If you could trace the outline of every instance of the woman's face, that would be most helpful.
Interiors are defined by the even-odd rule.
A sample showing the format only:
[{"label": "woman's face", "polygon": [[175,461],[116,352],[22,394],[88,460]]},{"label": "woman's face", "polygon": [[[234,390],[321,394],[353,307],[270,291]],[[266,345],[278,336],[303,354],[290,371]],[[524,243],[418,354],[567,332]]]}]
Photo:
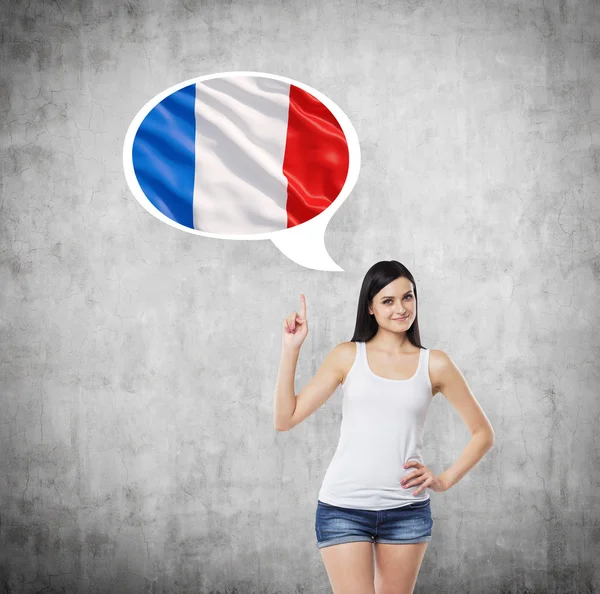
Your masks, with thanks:
[{"label": "woman's face", "polygon": [[[379,326],[388,330],[395,332],[405,332],[410,327],[414,320],[416,315],[416,303],[413,284],[406,277],[401,277],[396,279],[385,287],[373,298],[371,306],[369,308],[369,313],[374,315]],[[397,319],[405,316],[407,319]]]}]

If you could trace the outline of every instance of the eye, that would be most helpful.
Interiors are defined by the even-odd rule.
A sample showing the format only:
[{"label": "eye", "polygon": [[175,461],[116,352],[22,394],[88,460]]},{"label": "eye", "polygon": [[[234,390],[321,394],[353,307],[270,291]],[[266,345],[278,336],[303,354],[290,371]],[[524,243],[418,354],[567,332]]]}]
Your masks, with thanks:
[{"label": "eye", "polygon": [[410,299],[412,300],[412,295],[409,295],[405,298]]},{"label": "eye", "polygon": [[382,303],[386,304],[387,304],[387,303],[392,301],[392,299],[387,299]]}]

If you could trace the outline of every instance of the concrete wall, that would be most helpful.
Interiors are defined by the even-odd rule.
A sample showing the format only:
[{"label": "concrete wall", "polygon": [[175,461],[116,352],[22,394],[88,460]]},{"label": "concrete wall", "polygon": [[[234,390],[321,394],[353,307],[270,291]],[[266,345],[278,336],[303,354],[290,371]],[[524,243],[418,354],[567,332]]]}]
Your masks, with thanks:
[{"label": "concrete wall", "polygon": [[[379,259],[398,259],[410,268],[418,282],[421,335],[426,347],[445,350],[458,364],[494,427],[497,443],[481,463],[448,493],[432,494],[434,530],[415,591],[423,593],[562,593],[599,591],[599,557],[598,341],[600,98],[600,6],[592,1],[318,2],[33,1],[2,2],[0,252],[0,593],[56,592],[323,593],[331,591],[315,541],[314,518],[318,489],[338,440],[342,390],[289,434],[273,430],[273,395],[280,353],[281,319],[299,307],[299,293],[306,293],[310,331],[301,353],[295,389],[305,386],[334,344],[351,339],[360,283],[367,269]],[[361,140],[362,168],[355,190],[328,226],[326,246],[345,273],[319,272],[293,264],[268,241],[224,241],[186,234],[158,221],[141,208],[125,185],[121,157],[124,134],[135,113],[159,91],[196,76],[232,70],[254,70],[292,77],[325,93],[349,115]],[[424,459],[439,473],[458,456],[470,435],[446,399],[436,396],[428,421]]]}]

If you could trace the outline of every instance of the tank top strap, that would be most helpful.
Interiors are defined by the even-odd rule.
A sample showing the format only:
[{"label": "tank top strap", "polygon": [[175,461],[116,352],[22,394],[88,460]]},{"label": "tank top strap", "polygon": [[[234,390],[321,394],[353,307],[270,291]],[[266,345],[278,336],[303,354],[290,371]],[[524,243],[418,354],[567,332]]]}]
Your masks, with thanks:
[{"label": "tank top strap", "polygon": [[429,358],[430,350],[425,348],[420,348],[420,355],[417,375],[425,377],[426,373],[428,377]]},{"label": "tank top strap", "polygon": [[364,342],[356,341],[356,352],[355,361],[353,367],[360,368],[364,373],[365,367],[365,346]]},{"label": "tank top strap", "polygon": [[357,359],[360,360],[364,360],[366,354],[366,350],[365,343],[363,342],[357,342]]}]

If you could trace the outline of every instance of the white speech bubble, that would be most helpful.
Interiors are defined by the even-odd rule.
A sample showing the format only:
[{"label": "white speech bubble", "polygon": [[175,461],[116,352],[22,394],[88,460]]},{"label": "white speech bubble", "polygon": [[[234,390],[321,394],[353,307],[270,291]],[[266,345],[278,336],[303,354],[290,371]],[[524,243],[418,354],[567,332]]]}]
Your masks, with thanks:
[{"label": "white speech bubble", "polygon": [[[188,80],[173,86],[160,93],[146,103],[133,119],[126,133],[123,149],[123,165],[127,183],[134,196],[144,209],[163,222],[188,233],[220,239],[247,240],[270,239],[280,251],[297,264],[314,270],[333,271],[344,271],[333,260],[326,250],[324,242],[325,229],[333,215],[346,199],[356,184],[360,168],[360,147],[357,134],[349,119],[337,104],[323,94],[307,85],[289,78],[266,73],[247,71],[236,71],[207,75]],[[299,87],[320,101],[336,119],[345,137],[348,151],[348,170],[342,189],[329,206],[311,219],[291,227],[268,232],[246,233],[222,233],[208,232],[178,223],[158,209],[145,194],[139,182],[133,163],[133,147],[138,129],[149,113],[162,101],[177,91],[191,85],[215,79],[233,77],[260,77],[278,81]],[[248,140],[238,133],[233,139],[241,145]],[[234,196],[224,196],[224,200],[229,199],[235,208]]]}]

